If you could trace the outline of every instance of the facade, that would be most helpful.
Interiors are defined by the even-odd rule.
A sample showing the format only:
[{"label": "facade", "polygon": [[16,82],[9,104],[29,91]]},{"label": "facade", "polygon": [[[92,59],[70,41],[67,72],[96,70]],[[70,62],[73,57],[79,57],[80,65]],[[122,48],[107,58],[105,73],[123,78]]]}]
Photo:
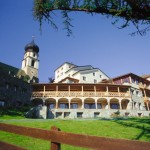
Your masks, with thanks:
[{"label": "facade", "polygon": [[[71,63],[66,62],[63,64],[55,70],[55,83],[78,83],[76,82],[81,83],[97,83],[103,80],[109,79],[109,77],[103,72],[99,69],[97,68],[92,67],[91,65],[83,66],[78,66]],[[65,79],[67,80],[64,80]]]},{"label": "facade", "polygon": [[43,83],[37,84],[32,84],[32,101],[35,105],[39,107],[39,114],[41,118],[82,118],[105,117],[109,117],[113,115],[117,112],[122,116],[150,116],[150,81],[131,73],[111,79],[104,82],[95,84],[87,83],[63,83],[41,84]]},{"label": "facade", "polygon": [[30,101],[31,93],[31,88],[30,83],[27,82],[27,80],[25,72],[19,69],[14,67],[0,62],[0,106],[13,107],[25,105],[27,105],[31,103]]},{"label": "facade", "polygon": [[22,68],[17,68],[4,63],[0,62],[0,106],[4,106],[13,107],[31,104],[30,97],[31,99],[31,83],[39,82],[38,81],[38,64],[39,60],[38,59],[39,48],[32,40],[32,42],[26,45],[25,47],[25,51],[24,58],[22,62]]}]

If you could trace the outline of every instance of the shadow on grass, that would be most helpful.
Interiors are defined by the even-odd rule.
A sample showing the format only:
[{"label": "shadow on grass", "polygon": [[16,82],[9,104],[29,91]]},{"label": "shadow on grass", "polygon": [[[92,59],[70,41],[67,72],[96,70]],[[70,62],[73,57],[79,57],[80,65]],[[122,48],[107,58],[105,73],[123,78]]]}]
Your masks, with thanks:
[{"label": "shadow on grass", "polygon": [[135,140],[140,140],[143,136],[147,138],[145,139],[149,139],[147,140],[150,141],[150,118],[130,118],[126,120],[122,120],[118,119],[118,120],[116,119],[112,121],[115,122],[121,125],[126,127],[130,127],[138,129],[142,130],[141,131],[135,138],[132,139]]}]

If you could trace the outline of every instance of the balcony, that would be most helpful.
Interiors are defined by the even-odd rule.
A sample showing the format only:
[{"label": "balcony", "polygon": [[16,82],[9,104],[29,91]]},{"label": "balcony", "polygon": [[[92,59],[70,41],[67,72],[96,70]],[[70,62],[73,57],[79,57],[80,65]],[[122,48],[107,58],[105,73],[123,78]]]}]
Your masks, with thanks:
[{"label": "balcony", "polygon": [[93,92],[83,91],[85,92],[79,91],[55,91],[47,92],[43,92],[39,91],[41,92],[32,92],[32,98],[36,98],[49,97],[122,97],[129,98],[131,97],[130,93],[126,92]]}]

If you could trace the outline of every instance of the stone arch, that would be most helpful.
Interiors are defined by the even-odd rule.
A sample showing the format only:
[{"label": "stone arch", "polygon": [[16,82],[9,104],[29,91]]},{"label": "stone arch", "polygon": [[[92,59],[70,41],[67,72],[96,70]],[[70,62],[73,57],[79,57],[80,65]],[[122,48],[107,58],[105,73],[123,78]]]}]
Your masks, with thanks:
[{"label": "stone arch", "polygon": [[115,98],[111,98],[110,101],[110,109],[120,109],[119,100],[120,99]]},{"label": "stone arch", "polygon": [[85,98],[84,101],[84,108],[87,109],[96,109],[95,99],[93,98]]},{"label": "stone arch", "polygon": [[73,109],[81,109],[82,107],[82,99],[78,98],[72,98],[70,101],[70,108]]},{"label": "stone arch", "polygon": [[37,98],[34,99],[33,98],[31,102],[33,106],[37,106],[41,105],[41,107],[44,103],[43,104],[43,99]]},{"label": "stone arch", "polygon": [[[128,109],[129,106],[130,108],[129,104],[130,100],[128,99],[122,99],[121,102],[122,109],[124,110]],[[131,107],[132,107],[132,106],[131,105]]]},{"label": "stone arch", "polygon": [[66,98],[59,98],[58,101],[58,108],[61,109],[69,109],[69,100]]},{"label": "stone arch", "polygon": [[106,98],[99,98],[97,101],[97,108],[100,109],[105,109],[107,107],[108,103]]},{"label": "stone arch", "polygon": [[48,108],[52,109],[56,108],[56,100],[53,98],[49,98],[45,99],[45,104]]}]

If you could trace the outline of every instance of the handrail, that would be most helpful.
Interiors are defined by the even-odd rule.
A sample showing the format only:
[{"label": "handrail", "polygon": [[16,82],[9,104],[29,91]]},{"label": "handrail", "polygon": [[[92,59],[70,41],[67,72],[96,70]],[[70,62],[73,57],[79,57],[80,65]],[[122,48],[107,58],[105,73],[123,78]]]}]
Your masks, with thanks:
[{"label": "handrail", "polygon": [[110,138],[93,136],[80,134],[69,133],[61,131],[56,127],[52,127],[51,130],[46,130],[28,127],[19,126],[2,123],[0,123],[0,130],[17,134],[31,137],[45,140],[50,141],[51,141],[51,150],[59,150],[61,149],[61,145],[59,144],[66,144],[74,146],[82,147],[91,149],[108,150],[126,150],[124,149],[131,150],[149,150],[150,144],[150,142],[132,141],[131,140],[115,139]]}]

